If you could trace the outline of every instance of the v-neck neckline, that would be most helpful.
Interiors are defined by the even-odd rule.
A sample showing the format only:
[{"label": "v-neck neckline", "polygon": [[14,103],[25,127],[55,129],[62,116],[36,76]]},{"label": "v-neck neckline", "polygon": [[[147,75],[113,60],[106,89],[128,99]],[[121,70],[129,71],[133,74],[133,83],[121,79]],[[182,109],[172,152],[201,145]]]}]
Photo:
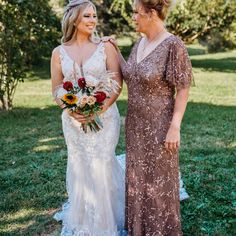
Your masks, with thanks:
[{"label": "v-neck neckline", "polygon": [[135,52],[136,50],[135,55],[135,61],[136,65],[139,65],[140,64],[148,58],[149,58],[150,55],[152,55],[152,53],[156,51],[159,46],[162,45],[163,41],[164,43],[165,41],[173,36],[173,34],[170,34],[170,35],[163,39],[156,47],[141,60],[138,62],[138,52],[139,48],[142,38],[140,39],[138,43]]},{"label": "v-neck neckline", "polygon": [[80,68],[85,66],[93,57],[97,52],[99,48],[102,43],[103,42],[100,42],[94,51],[91,55],[92,56],[90,56],[86,59],[84,63],[80,64],[72,58],[64,47],[62,44],[61,47],[62,48],[69,59]]}]

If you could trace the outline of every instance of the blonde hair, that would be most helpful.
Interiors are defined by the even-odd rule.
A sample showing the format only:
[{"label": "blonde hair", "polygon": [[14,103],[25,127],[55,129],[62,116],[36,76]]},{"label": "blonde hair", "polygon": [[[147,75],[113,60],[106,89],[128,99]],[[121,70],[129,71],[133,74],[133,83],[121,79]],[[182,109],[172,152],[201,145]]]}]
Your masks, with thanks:
[{"label": "blonde hair", "polygon": [[[70,41],[76,36],[77,28],[76,26],[79,21],[80,21],[82,17],[81,14],[88,6],[92,6],[96,13],[96,8],[94,4],[91,1],[87,0],[70,0],[70,1],[66,7],[65,8],[64,15],[62,21],[62,30],[63,36],[61,40],[62,43],[66,43]],[[91,36],[90,39],[92,42],[96,42],[99,38],[97,35],[97,34],[96,30]]]},{"label": "blonde hair", "polygon": [[161,20],[165,20],[167,16],[169,10],[172,4],[172,1],[170,0],[135,0],[135,4],[139,4],[145,8],[143,9],[147,12],[151,12],[149,11],[154,10],[157,12],[158,16]]}]

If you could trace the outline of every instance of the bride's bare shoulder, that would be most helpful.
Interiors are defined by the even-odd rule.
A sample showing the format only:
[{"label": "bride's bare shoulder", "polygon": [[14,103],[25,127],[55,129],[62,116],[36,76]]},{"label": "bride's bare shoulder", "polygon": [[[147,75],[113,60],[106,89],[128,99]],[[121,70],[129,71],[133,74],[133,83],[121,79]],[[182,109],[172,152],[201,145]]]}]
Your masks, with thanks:
[{"label": "bride's bare shoulder", "polygon": [[108,42],[103,42],[105,49],[106,54],[109,55],[113,55],[117,54],[117,52],[114,46],[111,42],[107,41]]},{"label": "bride's bare shoulder", "polygon": [[56,47],[52,50],[52,56],[59,57],[60,55],[60,49],[61,45],[60,45]]},{"label": "bride's bare shoulder", "polygon": [[51,59],[52,62],[58,62],[59,64],[60,60],[60,49],[61,45],[60,45],[56,47],[52,50]]}]

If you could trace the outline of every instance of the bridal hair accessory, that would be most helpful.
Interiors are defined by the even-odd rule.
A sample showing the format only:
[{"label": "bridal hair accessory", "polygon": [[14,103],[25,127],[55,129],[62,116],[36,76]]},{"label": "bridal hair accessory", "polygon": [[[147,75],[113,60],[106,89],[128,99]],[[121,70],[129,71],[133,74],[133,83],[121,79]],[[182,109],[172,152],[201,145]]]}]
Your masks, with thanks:
[{"label": "bridal hair accessory", "polygon": [[91,1],[87,0],[70,0],[65,9],[66,12],[71,10],[73,8],[82,4],[89,3],[91,3]]}]

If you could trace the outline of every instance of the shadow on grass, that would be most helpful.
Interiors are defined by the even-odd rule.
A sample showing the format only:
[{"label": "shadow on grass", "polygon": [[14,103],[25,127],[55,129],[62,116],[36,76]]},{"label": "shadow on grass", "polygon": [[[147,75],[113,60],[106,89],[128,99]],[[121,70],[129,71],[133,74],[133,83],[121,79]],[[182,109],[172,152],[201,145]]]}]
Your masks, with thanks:
[{"label": "shadow on grass", "polygon": [[120,116],[124,117],[125,115],[126,117],[127,111],[127,101],[125,100],[119,100],[118,99],[117,104],[119,110]]},{"label": "shadow on grass", "polygon": [[[67,156],[66,149],[61,128],[60,110],[54,106],[43,109],[37,109],[18,108],[13,111],[0,113],[0,145],[2,150],[0,163],[1,199],[5,199],[0,204],[0,216],[12,215],[23,209],[32,209],[39,212],[29,216],[20,216],[9,219],[1,217],[1,225],[2,229],[15,225],[14,229],[10,230],[3,235],[36,235],[51,229],[57,228],[58,224],[51,219],[52,211],[58,208],[66,198],[65,191],[65,176]],[[191,197],[187,202],[182,203],[183,226],[185,235],[204,235],[204,229],[208,230],[206,234],[221,232],[225,235],[231,235],[232,206],[228,203],[233,202],[233,185],[232,181],[233,175],[233,163],[236,152],[234,144],[236,140],[235,120],[236,114],[236,107],[218,106],[207,104],[189,102],[182,129],[181,169],[184,175],[184,180]],[[122,100],[117,103],[123,117],[126,113],[126,100]],[[23,231],[19,231],[16,224],[29,224]],[[124,148],[124,138],[122,138],[119,145]],[[49,212],[44,214],[41,212]]]},{"label": "shadow on grass", "polygon": [[236,73],[236,56],[234,57],[227,57],[219,59],[191,59],[193,67],[196,68],[202,68],[208,71],[214,71],[225,72]]},{"label": "shadow on grass", "polygon": [[199,48],[188,46],[187,45],[187,49],[190,56],[199,55],[203,55],[207,54],[207,50],[203,48]]},{"label": "shadow on grass", "polygon": [[50,58],[45,58],[40,61],[40,64],[36,65],[33,66],[32,70],[27,73],[27,80],[33,81],[41,79],[46,79],[44,80],[50,79]]}]

